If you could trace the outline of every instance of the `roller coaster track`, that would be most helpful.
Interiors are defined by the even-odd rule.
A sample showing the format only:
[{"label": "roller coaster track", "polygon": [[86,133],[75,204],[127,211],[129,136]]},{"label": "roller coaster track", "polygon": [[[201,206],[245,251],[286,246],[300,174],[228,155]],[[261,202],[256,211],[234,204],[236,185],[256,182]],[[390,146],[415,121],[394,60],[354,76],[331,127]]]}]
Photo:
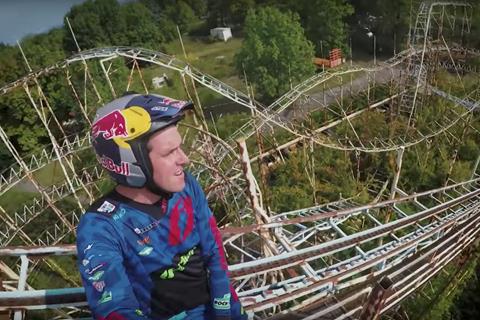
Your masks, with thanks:
[{"label": "roller coaster track", "polygon": [[[42,192],[39,198],[35,197],[29,203],[24,205],[21,209],[8,216],[3,217],[3,219],[10,219],[9,223],[2,224],[0,227],[0,246],[5,246],[9,244],[25,226],[29,225],[33,220],[41,215],[49,207],[48,203]],[[89,185],[101,180],[105,175],[104,171],[97,166],[92,168],[84,168],[78,176],[72,177],[74,187],[74,191],[72,191],[67,183],[64,183],[52,186],[43,191],[48,195],[54,204],[70,195],[74,192],[82,189],[83,185]]]},{"label": "roller coaster track", "polygon": [[[411,56],[417,53],[413,50],[405,50],[376,68],[356,68],[343,71],[325,71],[318,74],[301,83],[273,103],[264,110],[265,120],[257,125],[253,118],[240,128],[229,138],[228,143],[234,147],[234,141],[240,137],[249,138],[254,132],[254,127],[263,127],[263,124],[278,118],[280,113],[287,109],[291,104],[312,89],[331,79],[352,73],[365,72],[377,72],[387,67],[392,68],[402,63]],[[36,77],[54,72],[82,59],[106,58],[119,55],[130,58],[169,66],[177,70],[186,70],[188,66],[176,59],[161,53],[140,49],[123,47],[117,48],[97,49],[84,52],[80,56],[69,59],[64,62],[31,74],[22,79],[0,89],[1,94],[5,94],[18,87],[33,81]],[[66,138],[58,145],[61,157],[59,158],[52,147],[47,147],[38,154],[33,154],[24,160],[28,167],[28,172],[32,173],[42,168],[47,164],[88,148],[91,142],[88,132]],[[399,149],[397,147],[414,145],[445,131],[434,127],[433,133],[408,142],[401,138],[396,141],[391,139],[379,139],[362,146],[354,146],[358,142],[326,139],[315,139],[317,143],[323,146],[343,150],[355,150],[367,152],[384,152]],[[190,74],[203,84],[207,84],[218,92],[236,100],[235,101],[253,108],[253,104],[248,104],[246,96],[213,78],[195,71]],[[4,169],[0,176],[0,196],[9,190],[26,177],[26,173],[20,165],[14,163],[11,167]],[[222,144],[215,144],[213,153],[219,164],[230,151]],[[480,55],[480,51],[476,50],[460,48],[452,48],[451,50],[476,56]],[[460,115],[452,113],[451,118],[444,118],[445,123],[453,124],[459,117],[465,117],[467,113]],[[350,115],[332,122],[341,123],[360,114]],[[461,98],[448,99],[458,105],[466,104]],[[323,133],[324,129],[318,128],[315,133]],[[436,50],[445,51],[445,47],[437,47]],[[297,134],[301,138],[310,138],[301,134]],[[327,129],[332,128],[332,125],[327,125]],[[369,107],[363,110],[368,111]]]},{"label": "roller coaster track", "polygon": [[[267,258],[252,257],[250,261],[229,266],[231,277],[243,285],[237,285],[238,294],[247,312],[257,314],[292,301],[298,301],[290,312],[310,306],[310,317],[329,314],[336,310],[337,314],[357,313],[363,297],[371,291],[374,279],[387,275],[393,280],[393,290],[386,300],[384,312],[394,306],[431,277],[475,240],[480,229],[480,187],[480,178],[464,182],[375,204],[358,205],[349,201],[342,201],[320,206],[282,213],[273,217],[271,223],[240,228],[222,229],[226,251],[233,255],[237,248],[231,244],[256,233],[259,229],[277,229],[284,239],[279,245],[285,249],[279,255]],[[365,224],[364,229],[348,235],[343,231],[333,233],[335,238],[314,245],[312,230],[329,233],[341,227],[341,223],[354,219],[365,219],[371,222]],[[0,309],[6,308],[2,301],[8,298],[16,301],[18,306],[33,308],[35,304],[30,297],[48,294],[48,290],[28,292],[24,294],[0,293]],[[0,256],[19,255],[37,250],[42,255],[47,251],[51,254],[74,254],[74,248],[64,249],[57,247],[42,249],[7,248],[0,249]],[[257,285],[257,278],[280,272],[290,277],[271,285]],[[380,222],[379,212],[387,208],[397,213],[397,219],[387,223]],[[333,294],[339,297],[334,304],[330,302],[312,311],[311,304],[331,299]],[[294,268],[307,262],[314,274],[301,274],[301,269]],[[65,289],[64,293],[71,298],[77,299],[81,289]],[[357,301],[357,306],[351,310],[345,309],[347,302]],[[296,226],[295,232],[289,226]],[[381,237],[387,241],[378,242]],[[336,259],[328,260],[333,255]]]},{"label": "roller coaster track", "polygon": [[[152,63],[163,66],[190,76],[201,84],[217,92],[233,101],[249,108],[257,110],[262,116],[260,124],[253,118],[232,134],[229,140],[229,144],[234,146],[234,141],[240,137],[248,138],[253,134],[256,128],[260,128],[266,123],[273,122],[285,126],[279,119],[278,115],[310,90],[331,79],[352,73],[365,72],[377,72],[386,68],[394,68],[413,56],[423,54],[421,49],[407,49],[381,64],[375,68],[355,68],[342,71],[323,71],[302,82],[260,112],[259,104],[244,94],[220,81],[193,68],[187,64],[175,58],[162,53],[150,50],[127,47],[113,47],[85,51],[62,62],[32,73],[17,81],[5,86],[0,89],[0,96],[8,93],[17,88],[35,81],[38,77],[57,72],[76,62],[97,59],[105,59],[115,57],[123,57]],[[367,152],[382,152],[394,150],[405,143],[401,140],[393,141],[388,139],[375,141],[363,146],[355,146],[351,140],[346,141],[338,140],[331,143],[316,140],[320,145],[343,150],[355,150]],[[3,171],[0,177],[0,195],[12,188],[19,181],[25,178],[25,174],[18,165],[14,165]],[[60,147],[62,157],[79,150],[83,150],[90,142],[88,134],[64,139]],[[50,151],[44,150],[38,155],[33,155],[26,161],[32,173],[51,161],[59,160],[52,147]],[[213,153],[220,163],[230,151],[221,144],[216,144]],[[453,47],[452,51],[478,56],[480,51],[475,49],[468,49]],[[440,52],[448,49],[443,46],[437,46],[433,49]],[[411,141],[408,145],[413,145],[425,140],[423,138]],[[446,123],[450,123],[453,119],[445,119]],[[461,98],[456,98],[457,103],[461,103]],[[297,133],[298,137],[303,135]],[[427,138],[433,136],[428,134]]]},{"label": "roller coaster track", "polygon": [[[87,133],[83,133],[66,139],[62,141],[59,147],[60,153],[60,159],[56,154],[52,146],[47,146],[38,154],[34,154],[24,159],[27,165],[28,173],[33,173],[49,164],[59,160],[64,157],[75,154],[77,152],[90,148],[91,142],[90,135]],[[26,171],[17,163],[15,163],[8,168],[4,170],[0,176],[0,196],[15,186],[21,181],[26,178]]]}]

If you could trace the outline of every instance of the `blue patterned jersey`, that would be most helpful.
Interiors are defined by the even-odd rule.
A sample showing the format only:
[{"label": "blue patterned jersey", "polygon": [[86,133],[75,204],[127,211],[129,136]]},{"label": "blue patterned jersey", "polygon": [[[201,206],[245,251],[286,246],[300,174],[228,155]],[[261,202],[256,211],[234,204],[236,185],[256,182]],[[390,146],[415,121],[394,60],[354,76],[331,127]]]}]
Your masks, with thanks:
[{"label": "blue patterned jersey", "polygon": [[94,203],[81,218],[77,231],[78,264],[90,308],[97,319],[246,319],[240,304],[228,278],[227,265],[220,234],[203,192],[196,179],[186,172],[185,178],[186,182],[184,190],[174,194],[164,205],[164,213],[161,209],[161,204],[148,205],[137,203],[114,192]]}]

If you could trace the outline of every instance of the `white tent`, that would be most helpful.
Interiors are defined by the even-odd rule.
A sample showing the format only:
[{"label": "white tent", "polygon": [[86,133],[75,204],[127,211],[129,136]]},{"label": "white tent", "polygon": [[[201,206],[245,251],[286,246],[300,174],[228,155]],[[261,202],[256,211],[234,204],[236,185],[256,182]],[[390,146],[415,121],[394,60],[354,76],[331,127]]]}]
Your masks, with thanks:
[{"label": "white tent", "polygon": [[226,41],[232,37],[231,29],[228,27],[219,27],[210,30],[210,35],[215,38],[225,41]]}]

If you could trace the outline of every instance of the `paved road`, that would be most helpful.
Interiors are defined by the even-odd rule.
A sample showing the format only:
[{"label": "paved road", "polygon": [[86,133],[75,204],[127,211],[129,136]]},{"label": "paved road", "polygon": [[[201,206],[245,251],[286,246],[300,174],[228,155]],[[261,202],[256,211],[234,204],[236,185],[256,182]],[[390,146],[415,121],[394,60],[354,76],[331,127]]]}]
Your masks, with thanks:
[{"label": "paved road", "polygon": [[[301,98],[301,103],[295,107],[291,107],[284,111],[281,115],[282,120],[303,119],[308,113],[318,109],[320,109],[337,102],[337,99],[340,100],[342,95],[342,86],[338,86],[333,88],[327,89],[323,92],[311,94],[308,98]],[[349,97],[363,91],[368,90],[368,84],[370,81],[370,86],[384,84],[400,76],[400,70],[397,68],[386,68],[376,72],[367,73],[363,72],[362,76],[355,78],[352,82],[349,81],[343,85],[343,97]]]}]

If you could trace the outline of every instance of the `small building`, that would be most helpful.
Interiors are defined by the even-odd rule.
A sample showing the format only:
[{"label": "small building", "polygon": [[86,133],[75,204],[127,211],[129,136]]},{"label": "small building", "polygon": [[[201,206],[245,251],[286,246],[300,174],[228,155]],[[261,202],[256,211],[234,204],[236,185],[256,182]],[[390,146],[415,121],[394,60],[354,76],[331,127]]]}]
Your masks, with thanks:
[{"label": "small building", "polygon": [[316,57],[313,59],[313,63],[318,67],[322,67],[333,68],[340,65],[344,62],[345,62],[342,56],[341,50],[337,48],[333,48],[329,53],[329,59],[320,58]]},{"label": "small building", "polygon": [[218,39],[225,41],[226,41],[231,38],[232,38],[231,28],[227,27],[218,27],[210,30],[210,34],[213,38]]},{"label": "small building", "polygon": [[338,66],[342,64],[342,53],[340,49],[339,48],[335,48],[331,50],[329,54],[330,66],[331,68]]},{"label": "small building", "polygon": [[158,77],[156,77],[152,78],[152,83],[153,87],[157,89],[163,87],[166,83],[168,79],[167,75],[164,73],[162,76]]}]

